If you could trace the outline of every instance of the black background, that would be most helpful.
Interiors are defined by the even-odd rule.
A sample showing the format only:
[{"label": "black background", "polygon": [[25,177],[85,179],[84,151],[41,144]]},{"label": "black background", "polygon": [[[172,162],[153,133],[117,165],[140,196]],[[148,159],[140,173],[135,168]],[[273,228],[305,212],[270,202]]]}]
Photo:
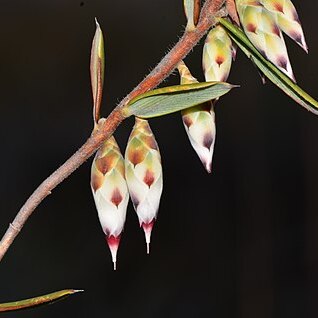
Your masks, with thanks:
[{"label": "black background", "polygon": [[[90,160],[59,187],[40,205],[0,264],[0,302],[19,299],[65,288],[86,289],[84,293],[53,305],[22,312],[2,315],[2,317],[156,317],[218,317],[222,318],[317,317],[318,313],[318,145],[318,118],[300,107],[271,84],[263,86],[256,71],[243,54],[239,53],[228,81],[242,86],[221,99],[217,107],[217,138],[212,175],[207,175],[187,139],[179,113],[150,121],[161,148],[164,166],[164,190],[158,220],[153,233],[151,256],[146,255],[143,235],[132,207],[129,205],[125,231],[119,253],[118,272],[113,271],[110,257],[97,217],[89,185]],[[43,179],[69,157],[88,137],[92,128],[91,99],[89,72],[90,47],[95,28],[94,17],[98,18],[105,34],[106,50],[106,81],[102,112],[106,116],[120,99],[129,92],[176,42],[185,24],[181,0],[141,1],[74,0],[34,1],[0,0],[0,127],[1,141],[0,192],[0,233],[4,232],[23,202]],[[309,57],[291,41],[287,40],[294,71],[300,84],[317,97],[318,52],[317,31],[317,1],[295,1],[307,36],[310,53]],[[202,80],[200,44],[186,60],[195,76]],[[133,122],[131,118],[118,129],[116,136],[123,151]],[[178,83],[178,77],[174,74],[163,85]]]}]

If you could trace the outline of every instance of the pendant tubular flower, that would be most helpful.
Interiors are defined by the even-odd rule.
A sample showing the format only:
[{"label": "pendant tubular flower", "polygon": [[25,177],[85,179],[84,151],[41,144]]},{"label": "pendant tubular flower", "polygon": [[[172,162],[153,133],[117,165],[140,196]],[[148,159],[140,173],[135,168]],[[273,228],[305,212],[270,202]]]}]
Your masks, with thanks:
[{"label": "pendant tubular flower", "polygon": [[264,7],[260,0],[236,0],[236,5],[240,20],[246,35],[257,49],[270,61],[277,66],[277,67],[294,81],[295,81],[287,50],[283,36],[275,15]]},{"label": "pendant tubular flower", "polygon": [[[213,101],[205,103],[182,111],[182,119],[191,144],[209,174],[212,169],[212,163],[216,134],[215,115]],[[226,81],[230,71],[233,57],[235,57],[235,51],[230,38],[222,26],[217,26],[210,31],[206,39],[203,51],[203,67],[206,81]],[[193,77],[185,64],[182,61],[178,66],[179,73],[181,78],[181,84],[198,83],[197,79]]]},{"label": "pendant tubular flower", "polygon": [[[212,102],[206,102],[208,103],[201,104],[185,110],[181,112],[183,123],[189,139],[192,146],[196,152],[208,173],[210,173],[212,168],[212,160],[216,133],[215,120],[215,114],[213,109]],[[181,79],[181,84],[189,84],[199,82],[191,74],[186,65],[182,62],[179,62],[178,68]]]},{"label": "pendant tubular flower", "polygon": [[127,185],[125,179],[125,171],[124,160],[116,141],[114,137],[110,137],[97,152],[92,164],[91,173],[91,187],[97,210],[99,219],[103,230],[106,236],[107,243],[111,252],[114,265],[114,270],[116,270],[116,264],[117,252],[126,217],[126,212],[129,199],[129,195]]},{"label": "pendant tubular flower", "polygon": [[136,117],[134,126],[128,141],[125,156],[125,166],[126,178],[129,191],[133,204],[139,220],[140,225],[144,230],[147,247],[147,252],[149,255],[152,228],[157,217],[158,210],[163,187],[163,177],[160,152],[155,138],[147,121]]},{"label": "pendant tubular flower", "polygon": [[297,12],[295,7],[290,0],[261,0],[261,2],[265,8],[273,14],[276,18],[277,23],[280,29],[292,39],[301,47],[308,53],[308,48],[306,43],[304,34]]},{"label": "pendant tubular flower", "polygon": [[229,75],[232,63],[232,61],[235,57],[236,51],[233,46],[232,42],[229,36],[225,30],[221,25],[218,25],[209,32],[207,36],[203,50],[203,54],[202,63],[206,81],[226,81]]}]

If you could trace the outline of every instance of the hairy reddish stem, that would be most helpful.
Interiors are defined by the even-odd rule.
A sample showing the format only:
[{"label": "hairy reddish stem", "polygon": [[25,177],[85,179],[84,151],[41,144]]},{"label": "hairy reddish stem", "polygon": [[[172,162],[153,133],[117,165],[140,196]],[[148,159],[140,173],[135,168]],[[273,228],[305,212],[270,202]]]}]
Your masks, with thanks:
[{"label": "hairy reddish stem", "polygon": [[194,31],[186,31],[182,37],[173,48],[152,71],[132,92],[127,95],[106,119],[100,121],[90,137],[80,149],[74,154],[59,168],[46,179],[40,185],[26,201],[7,230],[0,242],[0,262],[6,252],[23,227],[25,223],[39,204],[50,194],[53,189],[71,174],[93,154],[101,145],[106,140],[112,135],[118,126],[125,118],[122,111],[125,105],[131,100],[137,96],[154,88],[162,82],[174,70],[176,66],[193,48],[215,22],[215,17],[226,15],[226,11],[222,9],[225,0],[207,0],[202,9],[199,23]]}]

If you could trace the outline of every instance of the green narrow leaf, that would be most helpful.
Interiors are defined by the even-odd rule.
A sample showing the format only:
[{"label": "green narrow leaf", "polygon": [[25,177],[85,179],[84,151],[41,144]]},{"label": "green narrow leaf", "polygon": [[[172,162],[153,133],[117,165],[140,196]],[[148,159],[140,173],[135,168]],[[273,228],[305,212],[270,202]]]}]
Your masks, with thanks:
[{"label": "green narrow leaf", "polygon": [[63,290],[56,292],[40,296],[28,299],[13,302],[5,303],[0,304],[0,312],[16,311],[19,310],[35,307],[42,305],[51,303],[62,299],[70,295],[80,292],[83,290],[65,289],[67,290]]},{"label": "green narrow leaf", "polygon": [[93,117],[96,125],[100,117],[100,109],[102,97],[102,93],[104,80],[104,70],[105,66],[104,47],[104,43],[102,31],[96,19],[95,20],[96,26],[96,30],[93,41],[92,45],[91,54],[90,68],[91,82],[93,98]]},{"label": "green narrow leaf", "polygon": [[186,109],[219,97],[229,92],[235,86],[224,82],[205,82],[199,83],[172,86],[158,89],[140,95],[134,99],[125,107],[126,117],[133,115],[142,118],[149,118],[161,116]]},{"label": "green narrow leaf", "polygon": [[228,21],[220,17],[219,21],[227,30],[230,36],[233,40],[240,48],[254,63],[261,71],[265,76],[283,91],[290,97],[298,103],[309,111],[317,115],[318,113],[318,102],[302,89],[292,81],[282,72],[273,64],[264,58],[253,45],[249,40],[241,29],[235,26]]}]

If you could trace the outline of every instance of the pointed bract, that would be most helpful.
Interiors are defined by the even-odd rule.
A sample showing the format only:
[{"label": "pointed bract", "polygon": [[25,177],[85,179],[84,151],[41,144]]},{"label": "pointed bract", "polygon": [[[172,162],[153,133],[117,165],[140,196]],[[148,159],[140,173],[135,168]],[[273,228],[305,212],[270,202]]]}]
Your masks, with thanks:
[{"label": "pointed bract", "polygon": [[200,14],[201,4],[201,0],[183,0],[185,14],[187,18],[187,25],[186,27],[187,31],[193,31],[195,28],[198,22]]},{"label": "pointed bract", "polygon": [[110,137],[102,146],[98,151],[93,161],[91,172],[91,186],[100,222],[103,230],[106,236],[106,240],[111,252],[114,265],[114,269],[116,269],[116,257],[121,235],[123,230],[126,217],[126,213],[129,197],[128,189],[125,179],[125,169],[124,160],[116,141],[114,137]]},{"label": "pointed bract", "polygon": [[237,0],[236,3],[238,14],[245,33],[249,39],[258,50],[265,57],[275,65],[283,72],[293,80],[295,80],[293,73],[284,39],[281,30],[278,26],[276,16],[264,7],[260,0]]},{"label": "pointed bract", "polygon": [[226,0],[226,8],[230,17],[234,23],[235,22],[239,27],[240,24],[239,19],[236,8],[235,0]]},{"label": "pointed bract", "polygon": [[145,237],[147,245],[147,251],[149,251],[150,238],[153,225],[156,219],[163,187],[163,177],[160,152],[156,141],[147,120],[141,119],[136,117],[135,123],[127,144],[125,155],[125,166],[126,178],[129,191],[135,210],[138,216],[139,222],[145,233]]},{"label": "pointed bract", "polygon": [[[186,131],[191,144],[194,149],[199,157],[207,172],[211,173],[212,161],[216,133],[215,120],[215,116],[211,101],[185,110],[181,112],[184,125]],[[198,82],[191,74],[189,70],[185,64],[182,61],[178,66],[179,71],[181,80],[181,84],[186,84]]]},{"label": "pointed bract", "polygon": [[264,7],[273,14],[276,18],[276,22],[280,29],[292,39],[301,47],[308,53],[308,48],[306,43],[304,34],[297,12],[295,7],[290,0],[260,0]]}]

